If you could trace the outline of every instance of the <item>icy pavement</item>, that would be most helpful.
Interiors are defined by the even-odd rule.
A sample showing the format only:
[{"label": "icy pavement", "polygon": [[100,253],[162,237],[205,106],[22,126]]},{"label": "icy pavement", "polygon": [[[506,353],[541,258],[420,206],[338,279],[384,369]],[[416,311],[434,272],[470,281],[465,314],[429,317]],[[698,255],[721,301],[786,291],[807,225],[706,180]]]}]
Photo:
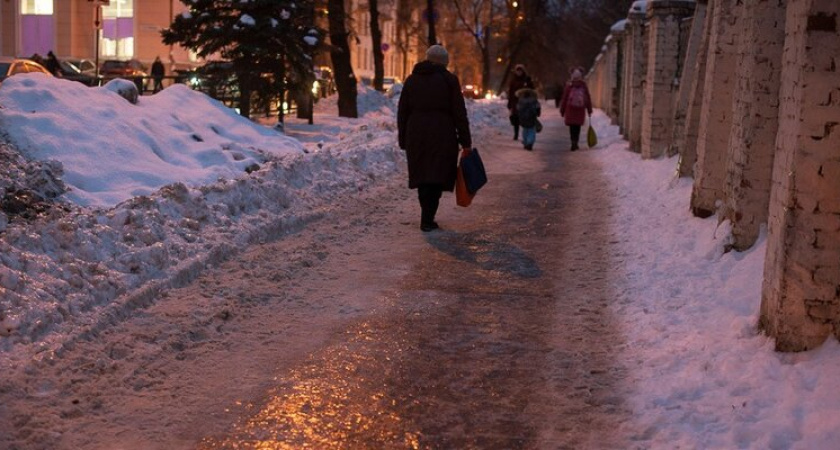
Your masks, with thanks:
[{"label": "icy pavement", "polygon": [[599,177],[597,167],[581,156],[548,149],[564,146],[556,126],[554,138],[544,131],[536,151],[523,158],[521,146],[492,132],[487,137],[503,143],[483,148],[492,181],[469,209],[457,208],[451,195],[444,197],[439,220],[445,231],[425,235],[418,231],[416,198],[399,175],[323,213],[322,218],[279,240],[258,245],[205,273],[189,286],[169,290],[116,326],[76,342],[58,358],[37,362],[11,386],[28,389],[24,397],[6,391],[3,411],[15,429],[4,439],[11,448],[97,449],[250,448],[292,448],[343,445],[350,446],[524,448],[565,443],[573,447],[601,442],[626,442],[617,425],[628,419],[621,382],[624,372],[614,359],[623,341],[605,305],[610,297],[603,234],[609,202],[604,200],[605,189],[581,189]]}]

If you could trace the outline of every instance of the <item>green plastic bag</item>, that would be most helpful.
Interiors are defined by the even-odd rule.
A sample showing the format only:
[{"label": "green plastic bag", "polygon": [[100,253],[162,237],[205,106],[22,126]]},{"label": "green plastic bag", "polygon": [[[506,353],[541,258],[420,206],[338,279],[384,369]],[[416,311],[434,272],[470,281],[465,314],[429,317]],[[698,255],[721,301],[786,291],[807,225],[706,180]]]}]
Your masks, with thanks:
[{"label": "green plastic bag", "polygon": [[594,148],[597,144],[597,136],[595,131],[591,124],[588,128],[587,135],[587,143],[589,148]]}]

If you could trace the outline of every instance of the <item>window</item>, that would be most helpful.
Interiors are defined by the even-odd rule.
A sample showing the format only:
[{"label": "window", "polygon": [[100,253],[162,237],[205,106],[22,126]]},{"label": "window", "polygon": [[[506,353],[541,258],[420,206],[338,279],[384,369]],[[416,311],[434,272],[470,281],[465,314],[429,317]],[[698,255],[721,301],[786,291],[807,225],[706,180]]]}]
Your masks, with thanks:
[{"label": "window", "polygon": [[53,0],[21,0],[21,14],[26,15],[53,15]]},{"label": "window", "polygon": [[28,56],[35,54],[45,55],[46,53],[54,48],[54,24],[53,9],[54,5],[53,0],[20,0],[21,48],[21,53]]},{"label": "window", "polygon": [[130,58],[134,56],[134,29],[133,4],[134,0],[111,0],[110,4],[102,7],[103,24],[101,52],[102,56],[122,58]]}]

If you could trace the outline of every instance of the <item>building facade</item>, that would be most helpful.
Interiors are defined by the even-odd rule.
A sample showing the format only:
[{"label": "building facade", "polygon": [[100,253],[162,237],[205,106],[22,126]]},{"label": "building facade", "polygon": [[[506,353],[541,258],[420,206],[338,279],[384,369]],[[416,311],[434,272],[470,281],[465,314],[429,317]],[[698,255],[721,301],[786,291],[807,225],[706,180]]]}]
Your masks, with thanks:
[{"label": "building facade", "polygon": [[[81,58],[95,60],[98,48],[100,61],[107,59],[136,59],[148,65],[158,56],[169,63],[170,68],[191,66],[202,63],[191,52],[178,46],[163,45],[159,32],[171,24],[172,18],[186,10],[185,4],[178,0],[1,0],[0,4],[0,56],[13,57],[29,57],[35,54],[43,56],[52,51],[59,58]],[[351,42],[354,71],[360,80],[373,79],[373,58],[367,1],[348,0],[352,28],[356,34]],[[385,54],[385,76],[405,79],[404,66],[411,68],[417,60],[416,52],[412,52],[408,62],[397,44],[396,2],[388,2],[380,8],[380,22],[383,33],[382,47]]]},{"label": "building facade", "polygon": [[186,7],[178,0],[112,0],[108,1],[74,0],[6,0],[0,3],[0,56],[30,57],[34,54],[44,55],[51,50],[60,58],[74,57],[94,60],[98,49],[100,59],[137,59],[148,64],[158,56],[171,62],[188,64],[196,61],[186,49],[167,46],[161,42],[160,31],[168,26],[175,14],[180,14]]}]

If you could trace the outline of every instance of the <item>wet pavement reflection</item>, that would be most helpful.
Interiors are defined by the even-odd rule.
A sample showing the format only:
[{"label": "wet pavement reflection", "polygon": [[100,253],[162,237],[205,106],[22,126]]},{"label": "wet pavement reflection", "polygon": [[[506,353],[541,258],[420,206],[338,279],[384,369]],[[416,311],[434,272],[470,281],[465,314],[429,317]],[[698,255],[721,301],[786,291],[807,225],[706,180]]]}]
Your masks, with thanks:
[{"label": "wet pavement reflection", "polygon": [[467,221],[424,237],[428,246],[413,258],[413,270],[383,294],[384,309],[357,322],[291,372],[279,374],[274,388],[261,403],[249,404],[244,419],[231,430],[210,430],[198,449],[514,449],[619,448],[621,441],[613,435],[631,415],[624,403],[621,382],[625,369],[616,365],[614,355],[623,345],[607,307],[611,294],[607,278],[608,268],[604,218],[610,206],[604,193],[590,187],[602,184],[597,168],[576,154],[544,152],[545,168],[529,175],[495,175],[480,211],[472,210]]}]

